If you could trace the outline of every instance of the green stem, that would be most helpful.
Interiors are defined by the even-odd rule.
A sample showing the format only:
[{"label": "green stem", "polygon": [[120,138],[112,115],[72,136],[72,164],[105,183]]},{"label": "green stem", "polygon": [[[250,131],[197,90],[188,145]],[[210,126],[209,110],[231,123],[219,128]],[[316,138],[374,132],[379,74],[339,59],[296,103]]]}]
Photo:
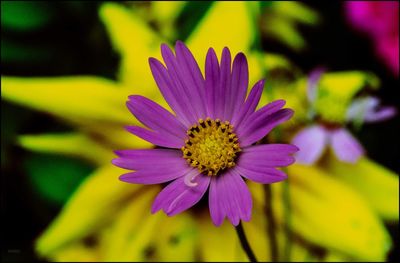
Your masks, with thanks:
[{"label": "green stem", "polygon": [[[284,248],[284,254],[285,256],[284,261],[289,261],[291,258],[291,243],[292,239],[291,222],[291,211],[290,194],[289,183],[289,179],[287,179],[283,184],[283,200],[285,205],[284,205],[285,231],[286,240]],[[287,175],[288,173],[287,169],[284,169],[284,171]]]},{"label": "green stem", "polygon": [[276,234],[276,224],[275,219],[273,215],[272,200],[272,189],[270,184],[266,184],[264,185],[265,197],[265,213],[268,221],[267,224],[267,229],[268,235],[270,242],[270,249],[271,261],[275,262],[278,261],[278,246]]},{"label": "green stem", "polygon": [[251,263],[252,262],[258,262],[249,244],[243,229],[241,222],[240,221],[237,227],[235,228],[239,238],[241,245],[243,249],[247,255]]}]

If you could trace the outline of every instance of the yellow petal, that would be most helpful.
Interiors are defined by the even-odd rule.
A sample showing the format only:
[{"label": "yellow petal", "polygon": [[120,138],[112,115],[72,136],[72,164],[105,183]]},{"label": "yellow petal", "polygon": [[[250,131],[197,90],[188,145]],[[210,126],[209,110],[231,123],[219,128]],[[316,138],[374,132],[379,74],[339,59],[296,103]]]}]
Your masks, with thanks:
[{"label": "yellow petal", "polygon": [[151,9],[149,15],[151,20],[156,23],[161,35],[169,39],[176,39],[177,34],[176,25],[176,20],[178,16],[181,12],[187,2],[185,1],[151,1]]},{"label": "yellow petal", "polygon": [[[248,257],[244,252],[239,241],[235,228],[227,219],[225,221],[221,226],[217,227],[213,225],[208,211],[203,211],[202,216],[197,216],[199,227],[199,231],[201,258],[204,261],[248,261]],[[253,197],[253,202],[252,219],[248,222],[242,222],[244,230],[254,254],[259,261],[270,261],[270,250],[267,229],[267,223],[264,212],[264,195],[262,185],[250,182],[249,183],[249,187]],[[219,244],[224,244],[224,246],[218,245]]]},{"label": "yellow petal", "polygon": [[237,2],[214,2],[210,8],[189,37],[187,41],[188,46],[193,53],[201,69],[204,70],[206,53],[209,47],[213,47],[218,55],[219,57],[224,46],[229,47],[232,54],[248,51],[255,38],[255,28],[252,13],[249,4],[243,1],[239,1]]},{"label": "yellow petal", "polygon": [[221,226],[217,227],[212,223],[209,215],[207,211],[198,216],[199,238],[200,245],[199,243],[200,256],[203,261],[208,262],[229,261],[233,262],[240,261],[248,261],[246,254],[243,251],[240,244],[235,230],[231,223],[226,220]]},{"label": "yellow petal", "polygon": [[318,16],[316,12],[309,8],[307,6],[297,2],[280,1],[276,1],[269,7],[264,8],[261,23],[261,28],[265,36],[274,38],[293,49],[297,51],[303,49],[307,44],[297,28],[297,23],[303,23],[311,25],[318,23]]},{"label": "yellow petal", "polygon": [[141,258],[140,261],[144,261],[146,254],[146,249],[150,243],[153,237],[155,229],[156,229],[157,225],[161,223],[160,215],[156,214],[150,217],[145,221],[141,225],[138,232],[133,236],[131,238],[128,243],[124,252],[119,257],[118,255],[119,260],[124,261],[132,261],[131,258]]},{"label": "yellow petal", "polygon": [[88,119],[98,121],[104,121],[122,123],[128,123],[133,120],[126,108],[125,103],[128,94],[125,90],[120,88],[117,84],[109,80],[95,77],[62,77],[40,78],[27,78],[11,77],[1,76],[2,96],[3,99],[41,111],[47,112],[58,117],[72,121],[77,120]]},{"label": "yellow petal", "polygon": [[[126,125],[122,125],[103,123],[94,122],[86,121],[86,127],[84,123],[80,123],[79,125],[82,131],[93,140],[106,146],[111,150],[128,149],[134,149],[149,148],[154,146],[150,143],[128,132],[124,127]],[[137,120],[132,116],[132,121],[128,124],[138,124]]]},{"label": "yellow petal", "polygon": [[98,247],[90,247],[86,246],[83,242],[76,242],[67,246],[61,250],[54,254],[49,257],[52,261],[57,262],[93,262],[100,261],[100,254],[97,248]]},{"label": "yellow petal", "polygon": [[151,98],[162,98],[158,90],[152,77],[148,62],[149,57],[161,58],[160,51],[160,44],[165,41],[158,35],[132,10],[130,10],[117,3],[112,3],[108,2],[103,4],[100,9],[100,17],[107,29],[114,47],[121,54],[121,64],[119,74],[119,79],[125,86],[130,87],[135,94],[140,90],[141,94]]},{"label": "yellow petal", "polygon": [[260,261],[270,261],[270,242],[268,238],[267,225],[266,219],[263,207],[259,207],[255,206],[252,212],[252,217],[251,221],[247,222],[243,222],[243,227],[251,247],[256,257]]},{"label": "yellow petal", "polygon": [[170,218],[161,212],[161,221],[156,228],[155,234],[152,240],[155,241],[155,254],[154,261],[172,261],[176,262],[183,261],[189,262],[192,261],[196,261],[196,254],[199,232],[193,219],[193,215],[188,211]]},{"label": "yellow petal", "polygon": [[365,157],[360,158],[356,165],[340,162],[331,155],[329,159],[326,163],[326,170],[337,178],[343,181],[351,187],[357,190],[368,202],[379,215],[383,218],[390,221],[399,221],[399,177],[395,173],[372,161]]},{"label": "yellow petal", "polygon": [[167,22],[175,19],[179,14],[179,13],[187,2],[185,1],[155,1],[151,3],[151,9],[153,14],[156,19],[163,22]]},{"label": "yellow petal", "polygon": [[[150,212],[151,204],[156,194],[159,190],[158,187],[152,187],[150,188],[144,188],[140,191],[136,192],[129,200],[126,207],[122,207],[121,211],[115,214],[113,223],[104,245],[104,256],[103,261],[142,261],[144,258],[144,249],[150,241],[151,232],[152,228],[145,227],[149,222],[153,222],[156,217],[153,217]],[[128,248],[129,244],[134,240],[143,235],[139,235],[144,230],[148,231],[143,236],[148,238],[139,240],[141,245],[140,247]]]},{"label": "yellow petal", "polygon": [[290,19],[299,22],[307,24],[315,24],[318,22],[319,18],[317,13],[312,9],[300,2],[280,1],[275,1],[272,6],[273,10],[280,14],[280,15],[286,19]]},{"label": "yellow petal", "polygon": [[355,94],[367,86],[374,87],[379,87],[379,79],[371,73],[356,71],[348,71],[344,72],[336,72],[323,74],[318,84],[318,91],[315,103],[315,111],[328,121],[344,121],[346,115],[347,109],[350,105],[351,101]]},{"label": "yellow petal", "polygon": [[304,48],[306,43],[303,37],[298,31],[294,22],[275,14],[267,14],[265,19],[263,22],[262,27],[264,34],[270,37],[274,38],[293,49],[298,51]]},{"label": "yellow petal", "polygon": [[54,134],[32,135],[25,135],[18,137],[18,143],[26,149],[33,151],[45,153],[51,153],[69,155],[83,158],[99,165],[110,161],[113,156],[112,151],[101,144],[89,138],[85,135],[80,133],[65,133],[61,134]]},{"label": "yellow petal", "polygon": [[[385,259],[387,253],[391,245],[391,240],[386,230],[375,214],[371,210],[365,200],[350,188],[338,181],[330,177],[334,175],[327,174],[323,171],[315,167],[296,165],[289,166],[290,188],[290,193],[292,210],[291,217],[291,224],[293,231],[310,241],[321,246],[338,251],[346,255],[362,260],[380,261]],[[282,211],[276,210],[276,213],[279,219],[284,221]],[[275,207],[279,206],[279,203],[274,203]]]},{"label": "yellow petal", "polygon": [[127,171],[116,167],[110,164],[104,166],[97,170],[82,183],[57,217],[39,238],[36,243],[36,250],[39,254],[44,256],[52,254],[58,249],[70,242],[80,239],[96,231],[108,222],[113,219],[115,212],[119,210],[124,203],[122,202],[135,193],[143,186],[124,183],[118,180],[118,176]]},{"label": "yellow petal", "polygon": [[356,260],[355,260],[350,257],[344,255],[340,253],[333,251],[327,251],[326,255],[325,255],[321,261],[324,262],[345,262],[358,261]]}]

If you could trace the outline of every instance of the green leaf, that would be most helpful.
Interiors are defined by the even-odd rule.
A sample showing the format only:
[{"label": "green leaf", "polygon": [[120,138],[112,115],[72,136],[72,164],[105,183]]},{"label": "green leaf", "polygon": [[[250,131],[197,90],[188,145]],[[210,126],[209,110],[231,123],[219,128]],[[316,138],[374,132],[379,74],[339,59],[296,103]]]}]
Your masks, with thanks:
[{"label": "green leaf", "polygon": [[29,176],[32,185],[39,195],[42,198],[49,202],[57,205],[61,205],[66,202],[69,197],[74,191],[85,177],[94,170],[94,167],[80,160],[55,155],[41,154],[32,154],[25,159],[23,163],[24,168]]},{"label": "green leaf", "polygon": [[40,62],[47,61],[55,56],[55,50],[50,47],[46,46],[42,46],[26,45],[26,43],[19,42],[13,41],[9,38],[1,40],[1,63],[21,63],[30,64]]},{"label": "green leaf", "polygon": [[274,1],[260,1],[260,9],[262,10],[266,8],[271,6],[273,2]]},{"label": "green leaf", "polygon": [[1,23],[2,27],[8,28],[12,30],[26,31],[35,30],[48,24],[54,17],[54,4],[47,2],[23,1],[1,1]]},{"label": "green leaf", "polygon": [[183,41],[187,38],[198,23],[207,12],[212,5],[214,1],[191,1],[186,4],[183,8],[181,12],[178,17],[176,25],[178,33],[178,39]]},{"label": "green leaf", "polygon": [[1,105],[1,124],[2,122],[1,129],[1,166],[2,168],[8,165],[9,160],[8,151],[11,146],[15,144],[15,139],[16,135],[21,128],[32,116],[32,112],[19,106],[14,105],[9,103],[2,100]]}]

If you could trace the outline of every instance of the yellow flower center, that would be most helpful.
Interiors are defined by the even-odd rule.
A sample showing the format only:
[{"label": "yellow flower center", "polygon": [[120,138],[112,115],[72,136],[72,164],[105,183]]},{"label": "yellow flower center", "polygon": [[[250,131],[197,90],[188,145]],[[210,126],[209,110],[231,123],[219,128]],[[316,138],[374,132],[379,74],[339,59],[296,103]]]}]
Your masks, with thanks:
[{"label": "yellow flower center", "polygon": [[210,118],[205,119],[207,120],[199,119],[198,124],[192,126],[187,132],[188,138],[185,142],[185,146],[181,148],[184,157],[191,166],[197,168],[200,172],[209,176],[216,176],[221,171],[235,166],[235,162],[236,154],[241,151],[238,143],[238,139],[236,135],[233,131],[233,126],[227,121],[222,123],[219,119],[213,120]]}]

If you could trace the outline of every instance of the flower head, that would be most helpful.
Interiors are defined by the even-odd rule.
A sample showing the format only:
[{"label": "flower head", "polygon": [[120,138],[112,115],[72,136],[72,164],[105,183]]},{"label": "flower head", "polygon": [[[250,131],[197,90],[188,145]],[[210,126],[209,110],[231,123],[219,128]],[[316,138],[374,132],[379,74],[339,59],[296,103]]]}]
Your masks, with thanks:
[{"label": "flower head", "polygon": [[[353,163],[357,162],[365,152],[362,146],[354,136],[344,127],[346,123],[370,123],[382,121],[392,118],[397,112],[395,108],[391,106],[381,106],[378,98],[367,96],[356,98],[351,101],[351,97],[345,98],[345,96],[335,95],[333,99],[325,95],[323,90],[319,85],[320,79],[325,70],[319,67],[311,73],[309,79],[307,89],[307,98],[310,105],[310,119],[317,120],[317,123],[309,126],[299,131],[292,140],[292,143],[300,148],[300,151],[296,153],[296,159],[299,163],[308,164],[313,164],[321,157],[327,147],[331,147],[336,157],[342,162]],[[322,110],[327,107],[329,110]]]},{"label": "flower head", "polygon": [[171,113],[152,101],[142,96],[130,96],[127,105],[132,114],[147,127],[130,126],[126,129],[135,135],[160,147],[156,149],[115,151],[119,157],[113,160],[114,165],[135,171],[120,176],[121,181],[140,184],[158,184],[172,181],[156,197],[152,209],[153,213],[161,209],[170,216],[180,213],[197,203],[209,188],[209,206],[212,219],[215,225],[220,225],[226,216],[236,226],[241,219],[249,222],[251,217],[252,199],[243,177],[259,183],[273,183],[286,179],[286,174],[275,168],[292,164],[295,160],[291,155],[298,150],[296,146],[285,144],[254,145],[276,126],[290,118],[293,114],[292,109],[282,109],[286,101],[278,100],[256,110],[264,84],[263,80],[256,83],[246,99],[248,83],[248,67],[245,55],[240,53],[235,57],[231,68],[231,55],[228,48],[223,49],[220,65],[214,51],[211,47],[207,54],[204,78],[192,54],[182,42],[178,41],[176,45],[176,55],[165,45],[160,46],[166,67],[159,61],[153,58],[148,59],[156,82],[162,94],[176,115]]}]

